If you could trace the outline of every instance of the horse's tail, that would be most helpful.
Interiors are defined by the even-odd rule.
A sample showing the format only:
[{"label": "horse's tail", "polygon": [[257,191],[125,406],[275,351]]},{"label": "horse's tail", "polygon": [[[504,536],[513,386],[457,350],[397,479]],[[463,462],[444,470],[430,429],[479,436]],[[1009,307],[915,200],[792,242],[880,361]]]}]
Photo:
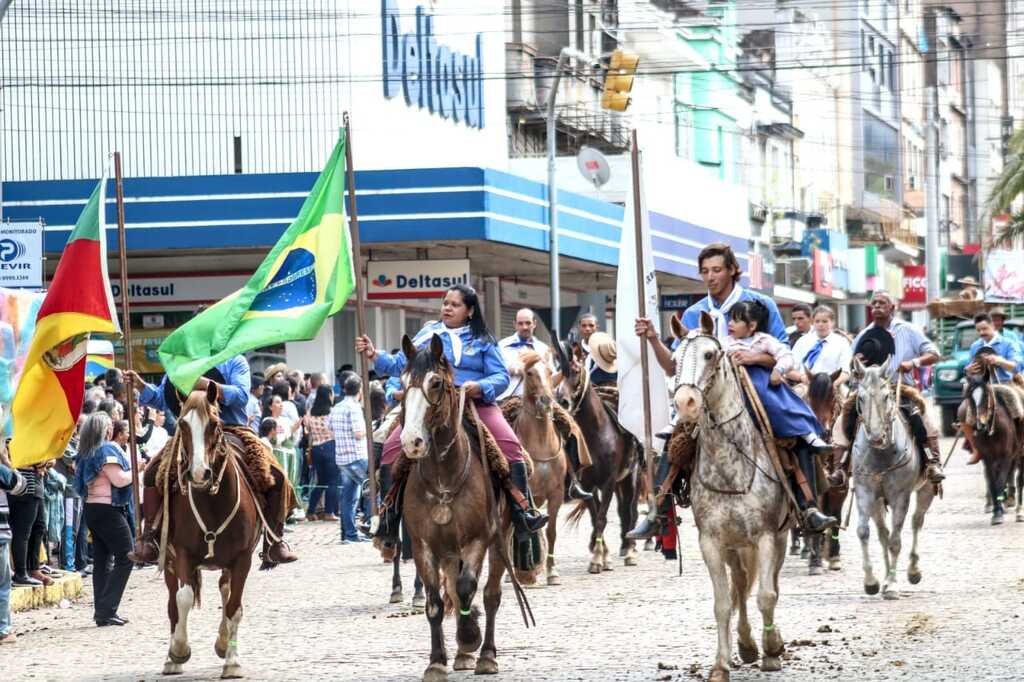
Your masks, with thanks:
[{"label": "horse's tail", "polygon": [[583,516],[588,510],[587,502],[580,499],[566,517],[566,524],[571,527],[577,527]]}]

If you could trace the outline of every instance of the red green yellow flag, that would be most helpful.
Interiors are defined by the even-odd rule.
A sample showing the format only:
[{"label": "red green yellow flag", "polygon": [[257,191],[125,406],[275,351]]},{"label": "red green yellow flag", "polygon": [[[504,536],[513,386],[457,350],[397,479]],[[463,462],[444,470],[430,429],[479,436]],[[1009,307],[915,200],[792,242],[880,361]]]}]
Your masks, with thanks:
[{"label": "red green yellow flag", "polygon": [[107,268],[105,212],[105,177],[98,184],[80,216],[65,248],[38,314],[35,331],[12,406],[13,436],[9,449],[15,467],[27,466],[61,456],[73,432],[81,409],[84,393],[87,346],[90,333],[120,334]]}]

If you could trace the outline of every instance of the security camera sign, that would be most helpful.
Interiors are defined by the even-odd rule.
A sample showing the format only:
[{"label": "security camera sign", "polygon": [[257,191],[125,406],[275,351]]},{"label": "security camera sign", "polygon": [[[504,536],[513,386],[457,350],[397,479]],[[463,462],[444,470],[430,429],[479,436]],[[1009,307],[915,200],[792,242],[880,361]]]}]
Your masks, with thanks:
[{"label": "security camera sign", "polygon": [[43,276],[42,259],[43,225],[39,222],[0,222],[0,287],[15,288],[41,288]]}]

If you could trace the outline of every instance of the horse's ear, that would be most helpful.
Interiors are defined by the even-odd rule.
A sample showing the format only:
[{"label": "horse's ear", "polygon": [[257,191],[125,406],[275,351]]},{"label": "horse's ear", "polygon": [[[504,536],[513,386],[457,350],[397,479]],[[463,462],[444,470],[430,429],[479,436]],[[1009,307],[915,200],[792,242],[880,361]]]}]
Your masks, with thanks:
[{"label": "horse's ear", "polygon": [[713,318],[705,311],[701,311],[700,316],[700,326],[703,333],[707,335],[714,335],[715,331],[715,324]]},{"label": "horse's ear", "polygon": [[859,380],[864,378],[865,371],[865,367],[859,355],[854,355],[851,362],[851,370],[853,377]]},{"label": "horse's ear", "polygon": [[210,404],[217,404],[219,395],[219,389],[218,385],[214,381],[210,381],[207,386],[206,395],[207,393],[207,399]]},{"label": "horse's ear", "polygon": [[574,358],[578,361],[582,361],[583,357],[583,352],[581,344],[575,342],[572,347],[572,354]]},{"label": "horse's ear", "polygon": [[444,357],[444,347],[440,336],[436,334],[431,336],[430,347],[430,351],[434,361],[440,363]]},{"label": "horse's ear", "polygon": [[884,361],[882,365],[883,368],[882,373],[883,378],[888,381],[892,379],[895,373],[892,364],[892,355],[887,354]]},{"label": "horse's ear", "polygon": [[562,341],[558,339],[554,339],[554,343],[557,353],[560,369],[564,375],[568,376],[571,372],[571,366]]},{"label": "horse's ear", "polygon": [[407,364],[410,364],[415,356],[417,351],[409,336],[407,335],[403,335],[401,347],[406,359]]},{"label": "horse's ear", "polygon": [[830,376],[832,383],[835,383],[839,378],[842,375],[843,371],[842,369],[836,369]]},{"label": "horse's ear", "polygon": [[684,339],[689,332],[682,323],[680,318],[674,315],[672,315],[670,323],[671,333],[678,339]]}]

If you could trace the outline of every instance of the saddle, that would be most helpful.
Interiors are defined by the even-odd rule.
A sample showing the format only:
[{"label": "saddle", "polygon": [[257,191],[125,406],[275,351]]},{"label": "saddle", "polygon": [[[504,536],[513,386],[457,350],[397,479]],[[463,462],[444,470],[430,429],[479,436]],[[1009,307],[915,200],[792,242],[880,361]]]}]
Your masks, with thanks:
[{"label": "saddle", "polygon": [[[852,444],[855,440],[857,424],[855,410],[857,396],[856,391],[850,390],[842,409],[842,428],[848,442]],[[901,402],[900,409],[906,413],[916,409],[918,413],[922,415],[926,414],[927,408],[925,399],[917,388],[905,384],[900,388]],[[891,387],[894,397],[897,387],[894,382]]]}]

